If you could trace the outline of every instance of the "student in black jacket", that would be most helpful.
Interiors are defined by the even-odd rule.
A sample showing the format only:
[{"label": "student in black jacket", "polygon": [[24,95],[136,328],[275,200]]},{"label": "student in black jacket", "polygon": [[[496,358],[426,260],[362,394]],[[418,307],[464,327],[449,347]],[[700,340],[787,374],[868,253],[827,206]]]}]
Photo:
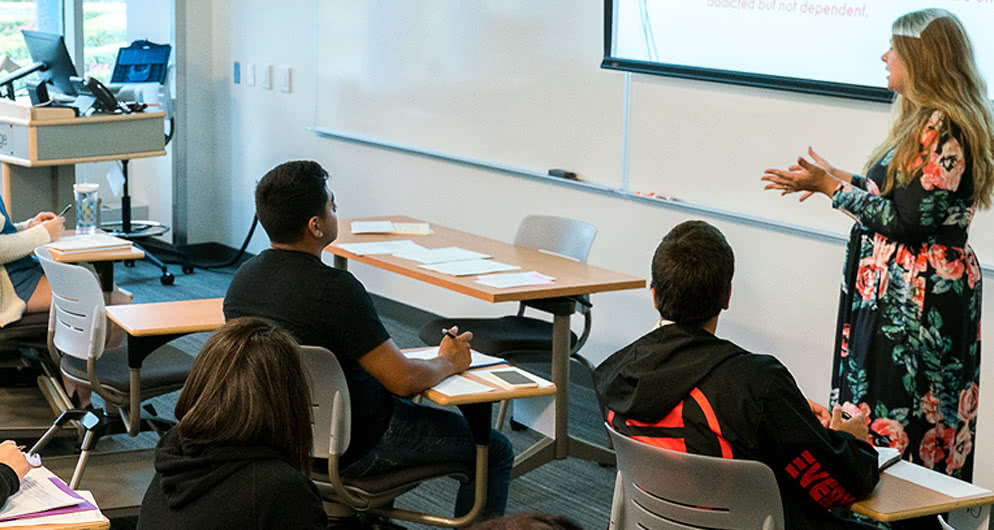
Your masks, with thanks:
[{"label": "student in black jacket", "polygon": [[689,221],[674,227],[658,246],[652,264],[652,294],[661,317],[660,326],[605,360],[595,371],[596,390],[615,430],[643,442],[672,450],[719,457],[758,460],[772,468],[780,489],[787,529],[839,528],[850,524],[834,517],[828,510],[867,496],[878,482],[877,453],[867,442],[868,430],[862,413],[844,421],[839,405],[829,414],[827,410],[806,400],[788,370],[774,356],[753,354],[715,335],[719,312],[728,308],[734,264],[733,252],[721,232],[703,221]]},{"label": "student in black jacket", "polygon": [[324,529],[328,523],[318,491],[304,472],[309,466],[312,443],[309,388],[294,338],[268,321],[252,317],[231,320],[208,340],[198,356],[174,410],[180,423],[161,439],[155,453],[155,475],[143,499],[138,526],[142,530],[211,528],[216,529]]},{"label": "student in black jacket", "polygon": [[17,445],[17,443],[11,440],[0,443],[0,506],[1,508],[8,498],[19,490],[20,485],[20,481],[27,473],[31,468],[24,454]]}]

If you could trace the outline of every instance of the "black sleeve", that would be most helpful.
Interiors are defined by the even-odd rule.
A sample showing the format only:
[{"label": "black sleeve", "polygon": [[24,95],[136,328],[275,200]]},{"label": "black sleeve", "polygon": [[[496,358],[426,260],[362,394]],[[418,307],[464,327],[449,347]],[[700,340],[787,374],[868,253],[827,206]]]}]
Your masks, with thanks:
[{"label": "black sleeve", "polygon": [[301,473],[287,467],[275,473],[268,473],[269,477],[259,477],[260,483],[268,483],[273,489],[269,492],[260,492],[262,499],[257,499],[259,503],[257,528],[264,529],[278,528],[293,529],[326,529],[329,519],[324,511],[321,498],[315,485]]},{"label": "black sleeve", "polygon": [[324,299],[328,301],[328,307],[333,308],[328,316],[330,349],[337,355],[342,355],[358,361],[364,355],[390,338],[378,316],[369,295],[363,286],[351,273],[346,272],[330,279]]},{"label": "black sleeve", "polygon": [[759,434],[768,459],[783,488],[794,488],[800,496],[826,509],[847,504],[870,494],[879,478],[876,452],[868,442],[858,440],[850,434],[825,428],[811,411],[809,405],[787,369],[777,362],[777,367],[770,372],[766,390],[763,395],[763,408]]},{"label": "black sleeve", "polygon": [[19,489],[20,481],[15,471],[8,465],[0,463],[0,506],[2,506],[12,494],[16,493]]}]

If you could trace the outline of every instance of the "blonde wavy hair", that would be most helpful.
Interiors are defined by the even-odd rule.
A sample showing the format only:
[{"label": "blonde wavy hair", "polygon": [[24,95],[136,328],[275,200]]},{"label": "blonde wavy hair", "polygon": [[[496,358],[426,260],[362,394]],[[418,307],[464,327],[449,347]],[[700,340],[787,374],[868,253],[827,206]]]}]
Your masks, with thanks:
[{"label": "blonde wavy hair", "polygon": [[[946,117],[934,142],[954,124],[961,129],[960,141],[964,143],[972,159],[973,200],[982,209],[991,207],[994,184],[994,120],[985,82],[977,69],[972,44],[959,19],[949,11],[933,8],[908,13],[898,18],[892,25],[892,47],[906,67],[908,87],[895,98],[893,120],[887,139],[871,154],[863,173],[894,149],[893,163],[889,164],[883,191],[886,196],[897,185],[907,184],[920,166],[921,132],[934,111],[941,111]],[[931,144],[924,149],[931,151]]]}]

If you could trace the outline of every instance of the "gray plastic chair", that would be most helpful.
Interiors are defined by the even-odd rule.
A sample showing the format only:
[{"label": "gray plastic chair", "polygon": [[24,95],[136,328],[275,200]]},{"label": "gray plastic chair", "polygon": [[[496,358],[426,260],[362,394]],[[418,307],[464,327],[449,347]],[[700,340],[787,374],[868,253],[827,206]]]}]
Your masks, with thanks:
[{"label": "gray plastic chair", "polygon": [[617,433],[610,424],[605,423],[615,447],[621,492],[616,491],[612,513],[612,528],[625,530],[706,529],[746,529],[781,530],[785,527],[781,498],[774,474],[768,466],[758,461],[719,458],[671,451],[647,444]]},{"label": "gray plastic chair", "polygon": [[[525,309],[529,307],[553,314],[571,314],[578,310],[584,317],[584,328],[580,336],[570,332],[571,358],[580,363],[592,374],[594,369],[591,363],[577,353],[589,337],[592,321],[589,297],[581,296],[547,300],[537,300],[520,302],[517,314],[496,318],[450,318],[434,319],[421,328],[418,336],[428,345],[438,345],[441,339],[440,329],[458,326],[460,330],[473,331],[472,347],[478,351],[511,360],[525,355],[552,351],[552,322],[524,316]],[[553,216],[531,215],[524,218],[519,226],[514,241],[514,245],[543,251],[585,263],[597,233],[596,227],[583,221]],[[501,429],[507,410],[507,401],[501,403],[497,418],[497,428]]]},{"label": "gray plastic chair", "polygon": [[[354,479],[345,478],[340,475],[339,460],[349,447],[352,421],[350,398],[346,378],[337,358],[327,348],[301,345],[301,359],[309,378],[312,400],[313,458],[327,461],[327,469],[312,468],[311,477],[318,487],[324,501],[326,512],[332,517],[349,517],[358,512],[368,512],[383,516],[439,527],[456,528],[469,525],[482,514],[486,500],[488,445],[477,445],[475,467],[455,462],[401,469],[390,473]],[[453,477],[466,482],[475,474],[475,502],[469,513],[457,518],[444,517],[392,507],[395,498],[415,488],[426,480],[443,477]]]}]

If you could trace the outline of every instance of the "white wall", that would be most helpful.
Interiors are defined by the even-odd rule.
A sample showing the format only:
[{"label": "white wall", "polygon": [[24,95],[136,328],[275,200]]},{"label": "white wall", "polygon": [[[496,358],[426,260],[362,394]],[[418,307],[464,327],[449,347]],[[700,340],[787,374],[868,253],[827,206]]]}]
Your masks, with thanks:
[{"label": "white wall", "polygon": [[[342,218],[401,213],[509,241],[522,217],[533,212],[584,218],[600,228],[589,261],[596,265],[647,277],[651,254],[662,235],[688,216],[680,211],[378,149],[319,138],[304,130],[312,124],[315,79],[312,44],[314,40],[314,0],[285,0],[277,4],[260,0],[213,0],[213,55],[194,69],[214,68],[202,86],[211,93],[196,103],[206,127],[217,127],[208,152],[194,155],[212,161],[215,178],[189,182],[199,208],[205,197],[216,197],[217,203],[209,209],[210,223],[191,231],[191,238],[239,246],[253,217],[253,184],[269,168],[291,158],[314,158],[331,172]],[[720,219],[711,221],[725,233],[736,252],[737,266],[731,309],[722,317],[717,333],[755,351],[775,354],[793,371],[801,388],[813,398],[827,401],[836,307],[844,247],[841,243],[827,242]],[[594,295],[594,330],[584,353],[596,362],[645,332],[656,320],[647,290]],[[352,269],[371,291],[442,314],[492,315],[510,312],[511,306],[495,306],[359,265]],[[770,91],[674,81],[683,106],[709,112],[714,100],[732,93],[776,115],[785,104],[796,105],[797,97]],[[728,127],[706,131],[719,157],[723,146],[758,141],[783,145],[784,160],[796,155],[795,139],[768,130],[757,141],[736,124],[733,116]],[[287,94],[244,85],[245,64],[290,64],[293,68],[293,93]],[[985,399],[981,409],[987,411],[978,428],[976,478],[984,486],[994,487],[994,468],[988,448],[994,440],[994,399]],[[836,127],[835,134],[848,135],[848,128],[880,123],[880,112],[842,101],[853,120],[843,124],[809,124],[813,128]],[[988,276],[984,326],[994,330],[993,278]],[[659,146],[688,130],[684,127],[660,129]],[[231,83],[232,62],[242,61],[243,85]],[[249,249],[257,252],[269,244],[260,229]],[[994,384],[994,369],[984,363],[983,388]],[[707,179],[710,165],[704,160],[694,178]],[[841,159],[860,160],[863,154],[841,153]],[[829,208],[823,197],[807,207]],[[994,354],[987,342],[984,356]],[[757,178],[763,168],[749,170]]]}]

